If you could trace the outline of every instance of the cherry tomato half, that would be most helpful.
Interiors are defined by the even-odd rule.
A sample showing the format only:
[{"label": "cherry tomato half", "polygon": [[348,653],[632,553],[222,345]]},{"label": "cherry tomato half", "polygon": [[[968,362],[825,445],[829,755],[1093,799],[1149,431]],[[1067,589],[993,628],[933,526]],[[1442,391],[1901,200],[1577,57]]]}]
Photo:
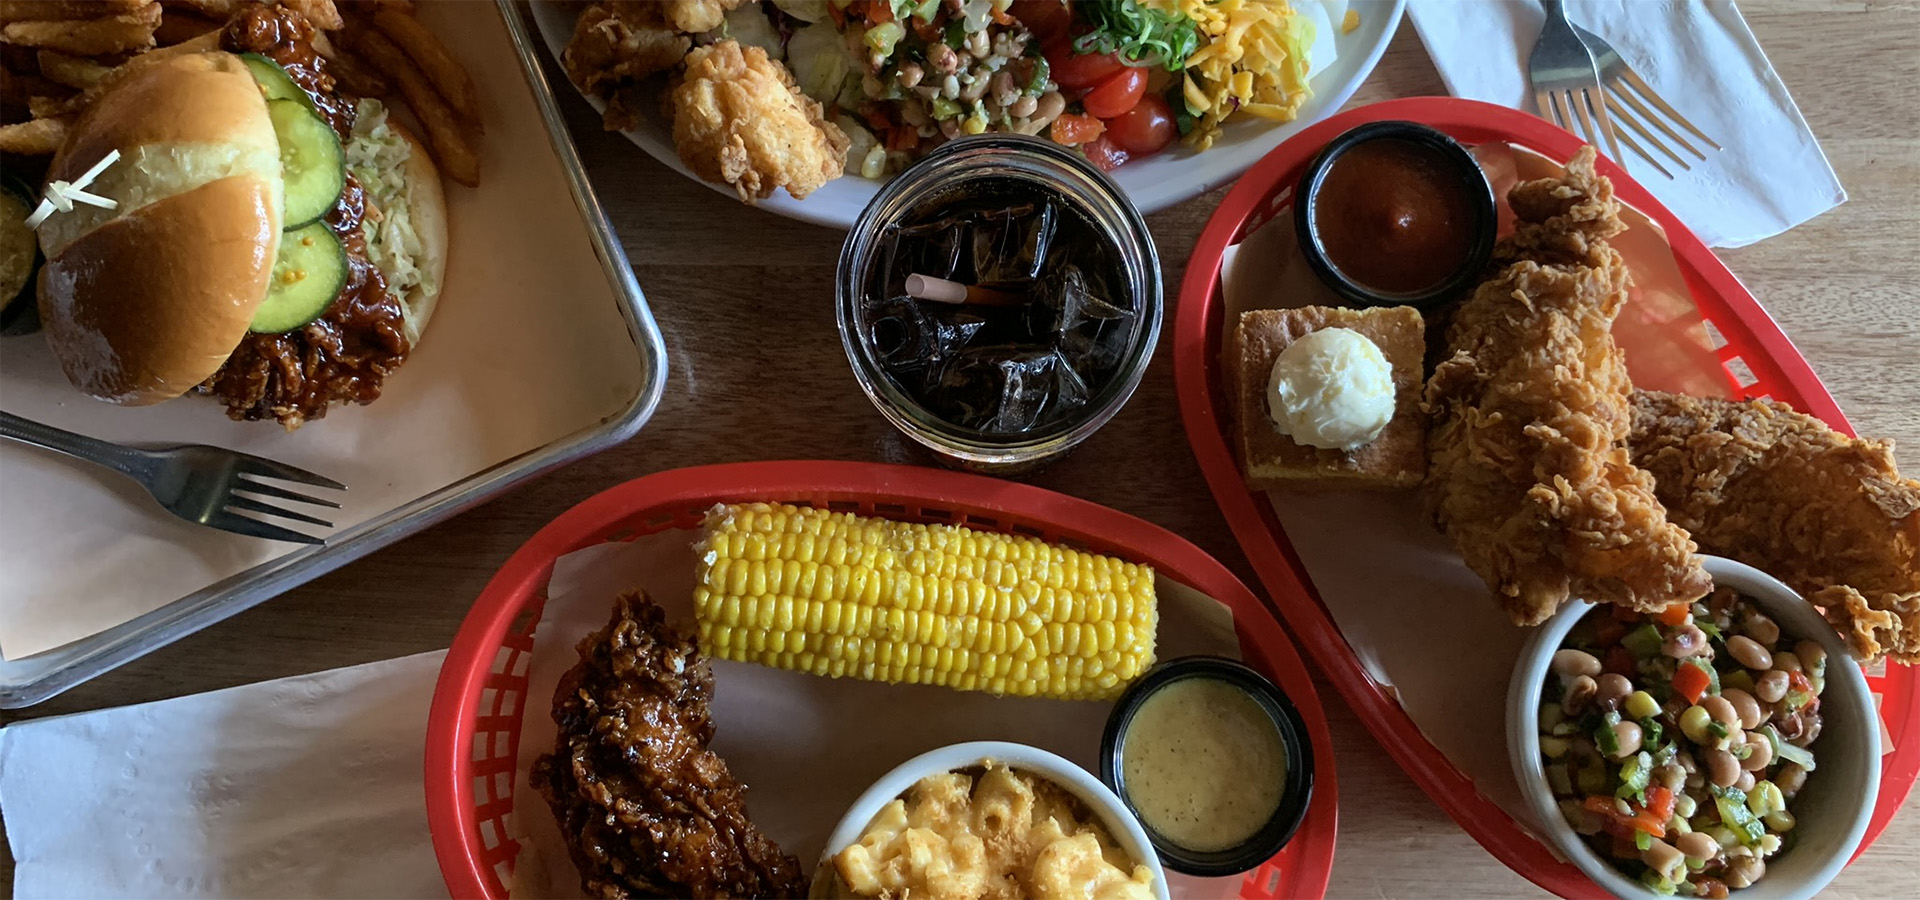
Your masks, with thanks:
[{"label": "cherry tomato half", "polygon": [[1103,119],[1110,119],[1123,115],[1136,107],[1145,93],[1148,77],[1145,69],[1128,66],[1096,86],[1082,98],[1083,107],[1088,113]]},{"label": "cherry tomato half", "polygon": [[1063,89],[1069,91],[1082,91],[1102,84],[1108,79],[1128,68],[1113,54],[1087,54],[1054,56],[1050,54],[1048,58],[1053,80]]},{"label": "cherry tomato half", "polygon": [[1042,47],[1052,47],[1067,39],[1073,20],[1072,12],[1061,0],[1014,0],[1009,9],[1009,13],[1026,28],[1040,42]]},{"label": "cherry tomato half", "polygon": [[1115,146],[1103,133],[1091,141],[1081,145],[1081,149],[1092,164],[1104,172],[1113,170],[1126,163],[1130,158],[1127,152]]},{"label": "cherry tomato half", "polygon": [[1161,95],[1149,93],[1140,98],[1139,103],[1130,110],[1107,121],[1107,134],[1117,147],[1136,157],[1153,154],[1168,146],[1177,136],[1177,129],[1169,102]]}]

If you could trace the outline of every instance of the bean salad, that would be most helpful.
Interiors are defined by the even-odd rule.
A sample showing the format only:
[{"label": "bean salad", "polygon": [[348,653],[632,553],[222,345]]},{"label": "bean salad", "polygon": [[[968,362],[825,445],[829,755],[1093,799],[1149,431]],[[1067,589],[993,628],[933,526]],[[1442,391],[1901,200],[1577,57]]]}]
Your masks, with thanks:
[{"label": "bean salad", "polygon": [[1823,644],[1784,636],[1778,625],[1740,594],[1724,587],[1704,599],[1651,617],[1621,608],[1589,613],[1553,657],[1539,712],[1540,744],[1546,775],[1566,821],[1604,858],[1657,894],[1721,898],[1765,875],[1767,860],[1790,848],[1796,821],[1790,806],[1817,765],[1812,747],[1821,732],[1820,700],[1828,660]]}]

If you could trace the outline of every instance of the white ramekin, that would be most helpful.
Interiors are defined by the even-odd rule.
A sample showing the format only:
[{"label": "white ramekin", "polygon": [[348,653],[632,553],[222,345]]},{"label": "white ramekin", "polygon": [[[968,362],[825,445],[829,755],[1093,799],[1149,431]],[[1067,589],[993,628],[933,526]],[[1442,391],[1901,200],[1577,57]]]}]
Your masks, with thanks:
[{"label": "white ramekin", "polygon": [[926,776],[967,768],[991,761],[1049,779],[1079,799],[1100,821],[1121,849],[1152,872],[1157,900],[1170,900],[1166,874],[1142,826],[1116,795],[1087,770],[1054,753],[1019,743],[983,741],[949,745],[914,757],[880,778],[852,804],[830,835],[816,870],[813,896],[820,896],[820,889],[833,872],[832,857],[855,842],[885,805],[904,794],[911,786]]}]

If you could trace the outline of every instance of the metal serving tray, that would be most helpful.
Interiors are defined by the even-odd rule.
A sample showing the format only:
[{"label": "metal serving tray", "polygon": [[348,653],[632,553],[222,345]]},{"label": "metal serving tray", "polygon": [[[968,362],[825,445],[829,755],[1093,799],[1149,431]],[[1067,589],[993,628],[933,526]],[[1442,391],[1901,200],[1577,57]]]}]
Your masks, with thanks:
[{"label": "metal serving tray", "polygon": [[495,0],[516,57],[599,262],[614,293],[641,362],[639,389],[619,413],[556,441],[490,467],[330,536],[326,545],[294,552],[263,563],[116,627],[47,652],[0,663],[0,708],[17,708],[37,703],[227,618],[474,506],[536,475],[625,441],[637,433],[656,409],[666,383],[666,354],[660,333],[611,224],[586,177],[538,55],[524,9],[513,0]]}]

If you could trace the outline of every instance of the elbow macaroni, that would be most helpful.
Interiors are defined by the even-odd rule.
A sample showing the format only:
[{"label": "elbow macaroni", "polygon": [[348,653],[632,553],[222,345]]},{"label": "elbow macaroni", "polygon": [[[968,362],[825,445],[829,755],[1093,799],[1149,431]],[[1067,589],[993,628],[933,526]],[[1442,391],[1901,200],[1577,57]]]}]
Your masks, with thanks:
[{"label": "elbow macaroni", "polygon": [[1128,857],[1077,800],[1053,783],[988,762],[983,769],[927,776],[881,810],[857,841],[831,860],[842,887],[857,898],[910,897],[916,900],[997,900],[1004,897],[1037,900],[1150,900],[1154,896],[1151,870]]},{"label": "elbow macaroni", "polygon": [[1278,122],[1291,121],[1308,96],[1309,49],[1316,37],[1312,20],[1296,14],[1286,0],[1146,0],[1146,6],[1194,19],[1205,38],[1203,45],[1187,58],[1182,92],[1188,112],[1198,118],[1186,139],[1198,150],[1209,149],[1224,122],[1239,110]]}]

